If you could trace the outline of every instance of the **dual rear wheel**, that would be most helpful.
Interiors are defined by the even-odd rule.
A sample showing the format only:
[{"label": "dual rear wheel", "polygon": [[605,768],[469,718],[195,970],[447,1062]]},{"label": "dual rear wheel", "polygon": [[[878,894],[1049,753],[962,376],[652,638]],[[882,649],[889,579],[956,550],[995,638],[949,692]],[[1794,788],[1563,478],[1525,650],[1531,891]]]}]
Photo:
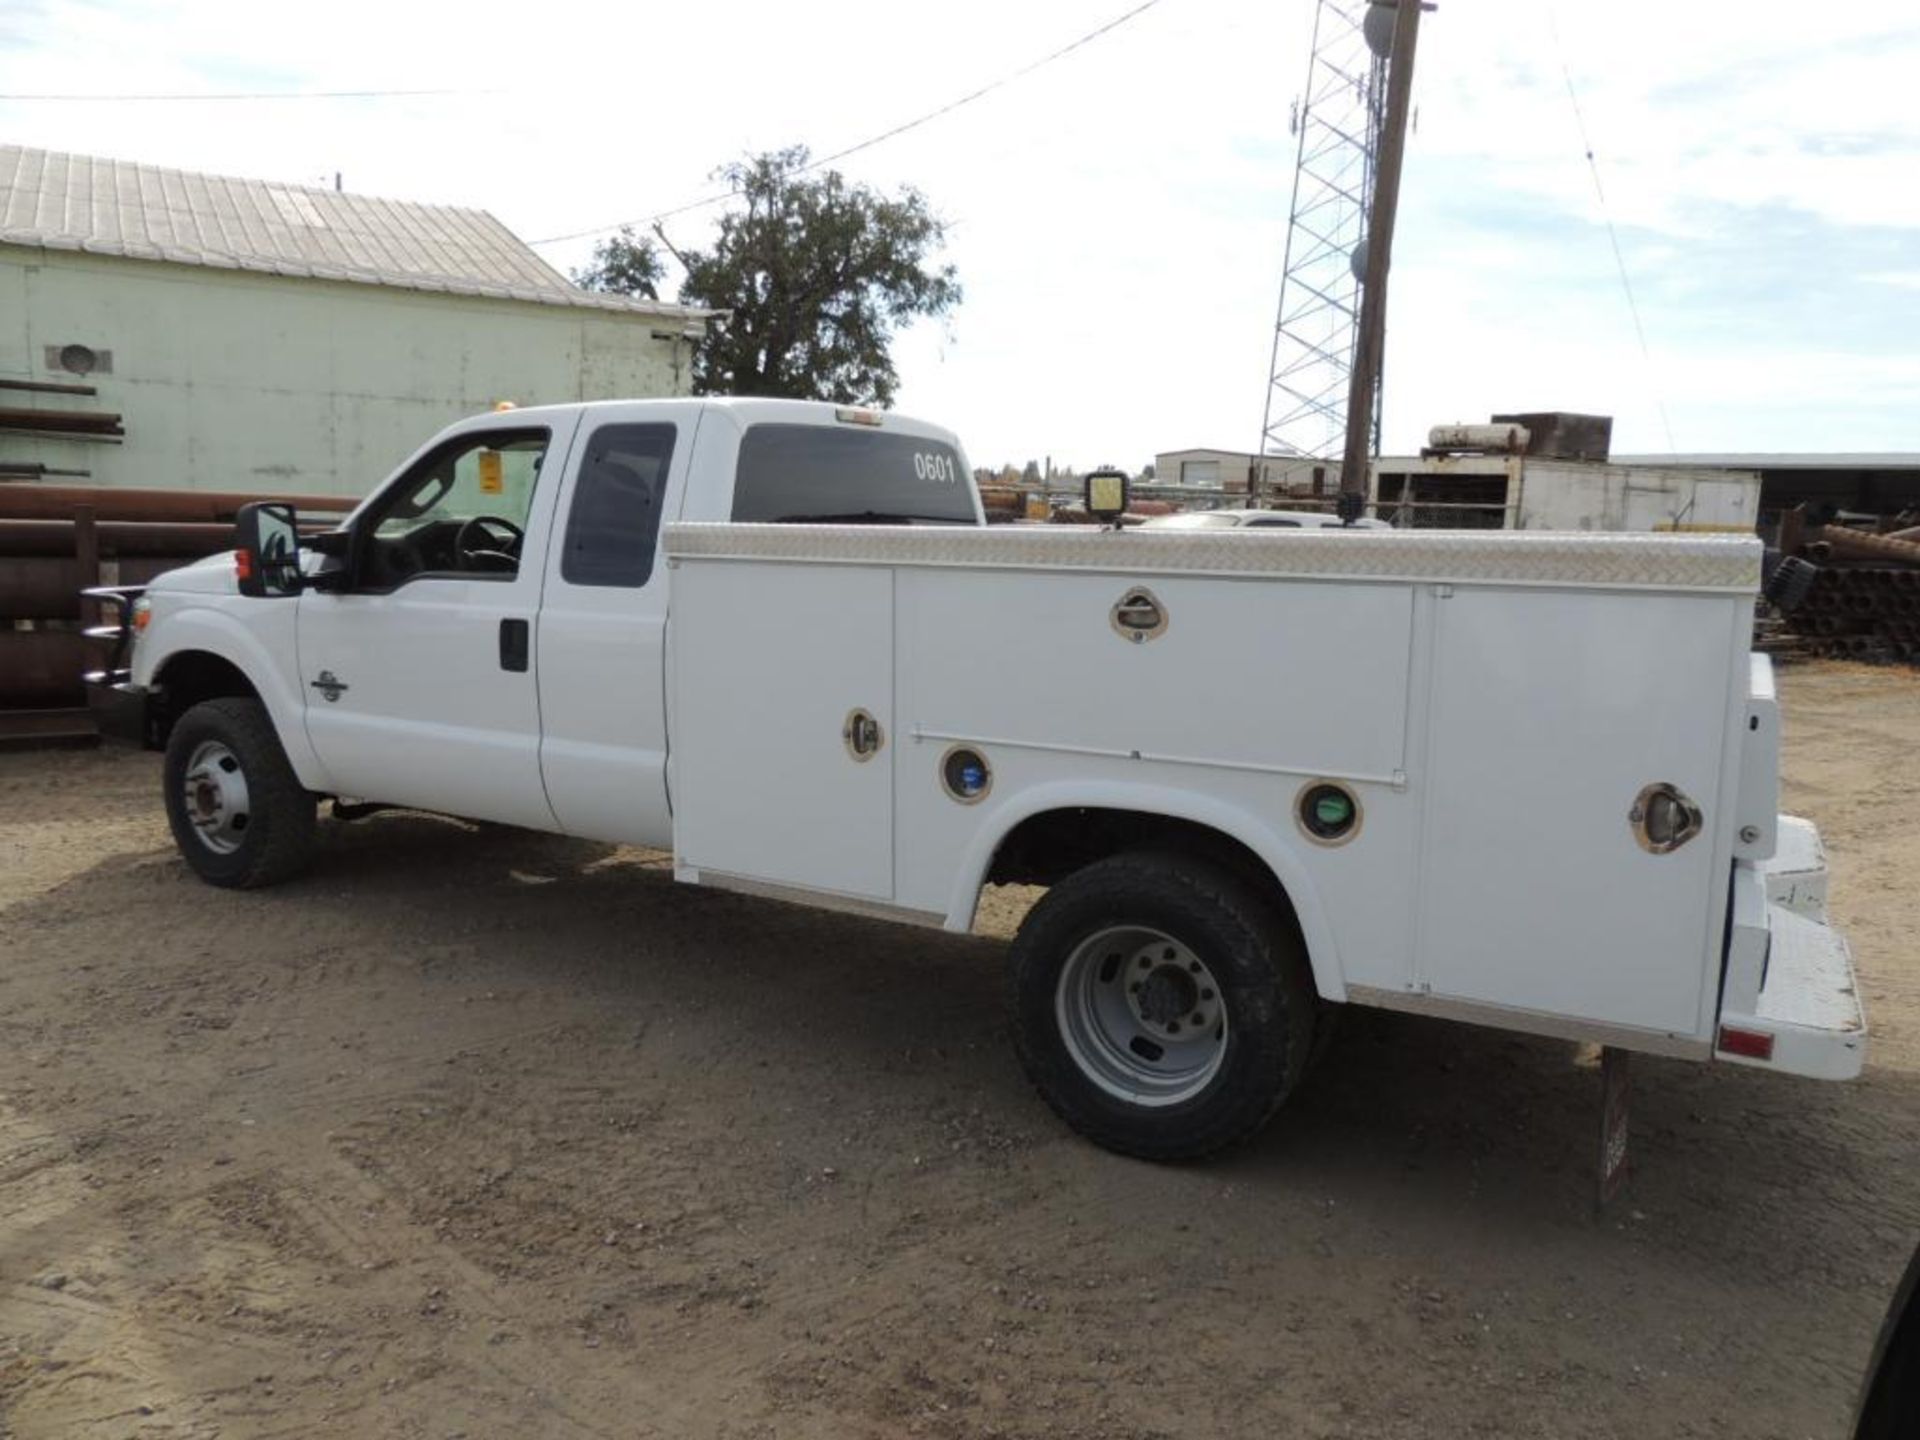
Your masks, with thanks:
[{"label": "dual rear wheel", "polygon": [[1044,1098],[1071,1127],[1108,1149],[1153,1160],[1198,1159],[1250,1137],[1267,1122],[1302,1076],[1314,1050],[1317,999],[1296,929],[1265,896],[1227,868],[1164,851],[1116,855],[1077,872],[1050,889],[1022,925],[1010,954],[1010,988],[1016,1046],[1026,1071]]}]

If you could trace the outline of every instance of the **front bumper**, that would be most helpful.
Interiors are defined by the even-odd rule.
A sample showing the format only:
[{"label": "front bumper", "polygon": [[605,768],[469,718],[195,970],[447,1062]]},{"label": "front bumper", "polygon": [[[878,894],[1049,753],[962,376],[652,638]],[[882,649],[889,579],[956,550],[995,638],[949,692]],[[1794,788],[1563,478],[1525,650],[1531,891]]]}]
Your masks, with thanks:
[{"label": "front bumper", "polygon": [[92,671],[84,677],[89,709],[103,739],[144,749],[160,749],[155,698],[150,689],[131,682],[129,670]]},{"label": "front bumper", "polygon": [[1737,994],[1731,970],[1716,1034],[1715,1058],[1817,1078],[1850,1079],[1860,1074],[1866,1054],[1867,1030],[1850,953],[1844,937],[1826,922],[1826,858],[1815,826],[1801,818],[1781,816],[1776,854],[1767,861],[1737,863],[1733,947],[1758,958],[1758,985]]}]

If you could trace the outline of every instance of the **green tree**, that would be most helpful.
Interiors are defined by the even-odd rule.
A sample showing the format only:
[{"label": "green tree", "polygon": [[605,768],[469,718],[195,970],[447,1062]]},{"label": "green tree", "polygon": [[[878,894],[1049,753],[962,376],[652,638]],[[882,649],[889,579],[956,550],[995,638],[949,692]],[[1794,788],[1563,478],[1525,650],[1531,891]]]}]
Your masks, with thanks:
[{"label": "green tree", "polygon": [[630,226],[622,226],[617,234],[597,243],[589,266],[573,273],[574,283],[585,289],[658,300],[658,285],[665,275],[664,261],[650,239],[636,234]]},{"label": "green tree", "polygon": [[[910,186],[891,196],[845,180],[837,171],[803,174],[810,152],[794,146],[725,166],[714,174],[731,185],[735,199],[709,249],[677,249],[655,230],[685,272],[678,301],[731,312],[694,354],[692,376],[694,393],[817,399],[846,404],[891,404],[899,382],[889,351],[896,331],[916,318],[945,316],[962,297],[953,267],[929,262],[945,240],[945,228],[922,195]],[[656,287],[663,265],[652,240],[625,231],[596,248],[594,263],[575,277],[586,287],[654,297]]]}]

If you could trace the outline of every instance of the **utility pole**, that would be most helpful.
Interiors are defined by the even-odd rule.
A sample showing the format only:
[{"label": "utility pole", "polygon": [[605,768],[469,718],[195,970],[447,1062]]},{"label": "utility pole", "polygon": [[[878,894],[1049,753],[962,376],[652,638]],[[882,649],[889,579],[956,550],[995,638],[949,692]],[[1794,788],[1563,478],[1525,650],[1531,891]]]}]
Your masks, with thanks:
[{"label": "utility pole", "polygon": [[1372,435],[1373,397],[1383,360],[1387,280],[1410,107],[1410,93],[1422,0],[1373,0],[1395,11],[1388,65],[1387,102],[1366,236],[1366,263],[1362,286],[1358,342],[1349,384],[1345,445],[1336,513],[1349,523],[1364,514]]}]

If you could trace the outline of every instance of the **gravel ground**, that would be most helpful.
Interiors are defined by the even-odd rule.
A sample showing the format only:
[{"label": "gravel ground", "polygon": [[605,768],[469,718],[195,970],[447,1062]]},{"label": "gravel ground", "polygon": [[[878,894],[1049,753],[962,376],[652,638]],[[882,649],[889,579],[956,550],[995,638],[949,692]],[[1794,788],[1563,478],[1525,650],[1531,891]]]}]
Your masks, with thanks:
[{"label": "gravel ground", "polygon": [[1351,1013],[1331,1056],[1255,1145],[1204,1167],[1158,1168],[1109,1156],[1066,1134],[1022,1082],[1003,1034],[1000,962],[1025,896],[994,896],[977,937],[944,936],[671,885],[662,857],[398,814],[333,828],[312,874],[271,893],[222,894],[190,878],[167,844],[152,757],[94,752],[0,755],[0,1437],[253,1436],[1076,1436],[1840,1436],[1884,1305],[1920,1228],[1920,993],[1911,946],[1920,678],[1911,673],[1822,664],[1786,670],[1788,806],[1819,821],[1834,855],[1834,911],[1852,939],[1876,1039],[1866,1077],[1846,1087],[1641,1057],[1636,1063],[1634,1188],[1601,1224],[1588,1211],[1598,1080],[1592,1057],[1566,1045],[1381,1013]]}]

